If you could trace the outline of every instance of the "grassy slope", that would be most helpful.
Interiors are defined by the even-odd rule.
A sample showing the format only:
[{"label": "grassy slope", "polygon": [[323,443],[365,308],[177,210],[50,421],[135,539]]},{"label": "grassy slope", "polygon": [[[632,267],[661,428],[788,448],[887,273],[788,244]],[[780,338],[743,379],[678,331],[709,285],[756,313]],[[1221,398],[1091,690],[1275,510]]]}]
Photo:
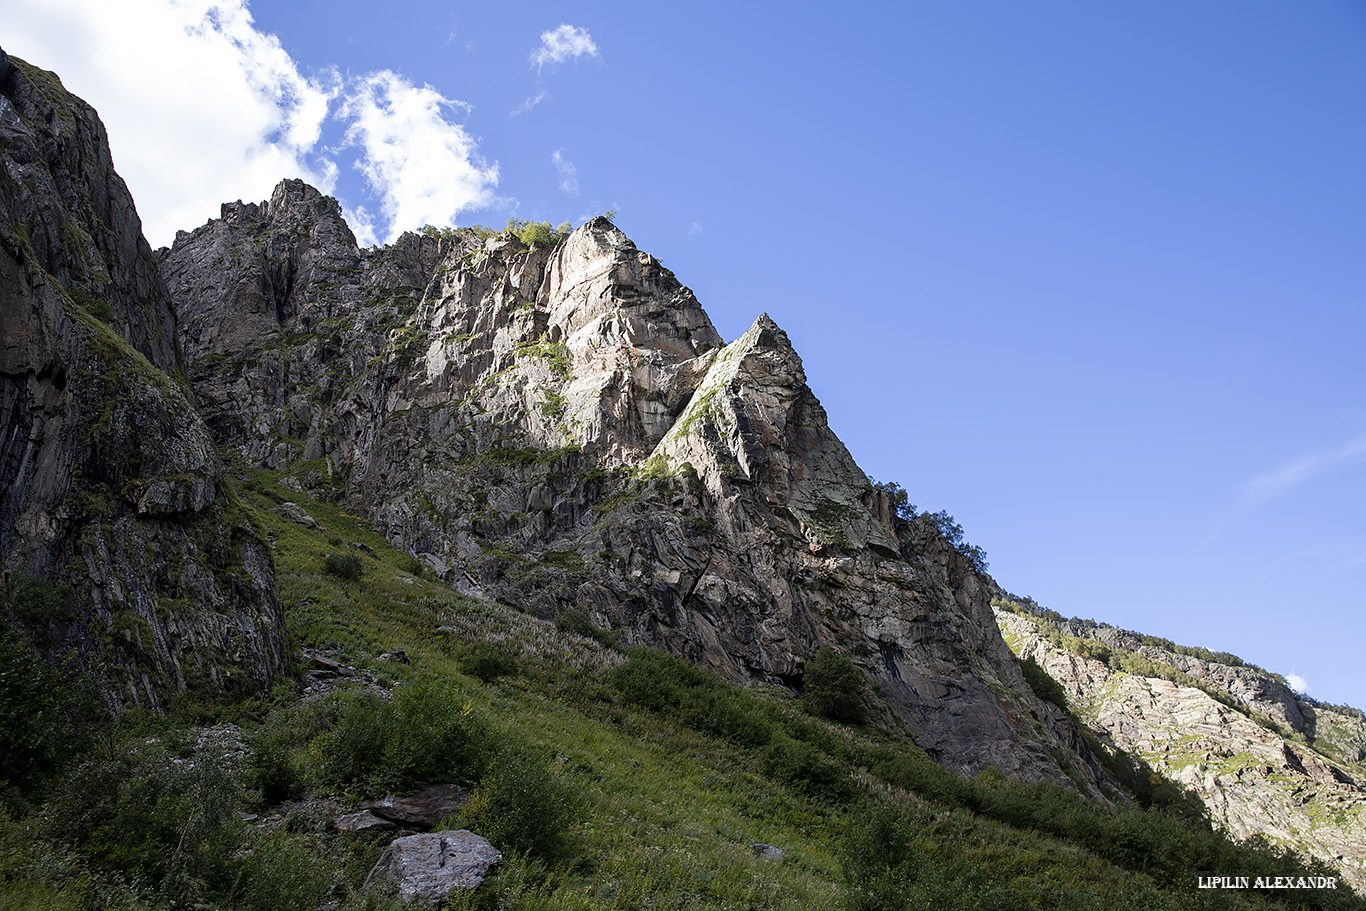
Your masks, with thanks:
[{"label": "grassy slope", "polygon": [[[475,894],[456,904],[525,908],[772,908],[900,907],[901,898],[960,907],[1193,908],[1276,907],[1274,894],[1196,892],[1194,872],[1178,877],[1179,891],[1156,874],[1120,867],[1076,842],[976,815],[956,800],[936,803],[942,783],[912,743],[894,732],[812,722],[786,694],[760,687],[745,695],[779,724],[800,732],[858,782],[853,799],[814,798],[765,769],[763,753],[682,727],[669,718],[624,704],[611,685],[611,671],[625,660],[620,652],[509,608],[457,596],[440,583],[414,575],[411,558],[394,550],[360,518],[276,485],[276,475],[258,471],[237,492],[274,543],[280,588],[295,645],[321,649],[390,685],[440,678],[473,710],[546,751],[555,774],[579,799],[568,854],[552,863],[514,856]],[[143,899],[91,865],[76,851],[61,852],[30,836],[41,828],[37,814],[7,823],[0,835],[0,911],[11,908],[143,907]],[[385,838],[317,832],[292,838],[284,847],[307,859],[343,908],[373,906],[357,890]],[[873,805],[894,808],[905,835],[897,850],[916,855],[881,877],[892,898],[846,887],[844,850],[866,834]],[[479,642],[497,644],[518,656],[520,673],[486,684],[460,673],[460,660]],[[920,780],[941,783],[917,796],[890,783],[907,777],[872,774],[871,757],[901,756]],[[346,582],[322,572],[323,557],[334,551],[359,554],[365,572],[360,582]],[[322,527],[305,529],[273,511],[282,499],[303,505]],[[267,708],[251,704],[229,710],[250,736]],[[179,726],[224,714],[220,708],[186,706]],[[751,843],[778,845],[787,857],[776,861],[755,856]],[[379,654],[406,649],[410,665],[381,661]],[[281,689],[277,702],[293,702]]]}]

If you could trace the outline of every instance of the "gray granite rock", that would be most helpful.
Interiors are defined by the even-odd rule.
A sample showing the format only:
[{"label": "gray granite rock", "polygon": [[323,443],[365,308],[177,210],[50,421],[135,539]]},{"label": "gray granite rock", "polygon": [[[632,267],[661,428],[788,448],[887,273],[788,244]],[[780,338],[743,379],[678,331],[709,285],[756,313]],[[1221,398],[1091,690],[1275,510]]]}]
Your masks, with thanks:
[{"label": "gray granite rock", "polygon": [[1078,751],[1084,785],[1098,766],[1065,717],[1035,721],[1034,703],[991,618],[987,577],[935,533],[897,518],[833,432],[786,334],[765,314],[739,339],[726,346],[690,289],[605,219],[593,219],[553,246],[464,230],[429,236],[407,235],[389,247],[360,250],[328,199],[300,183],[286,180],[265,203],[227,203],[220,217],[178,239],[160,258],[179,311],[197,397],[219,441],[250,462],[298,475],[307,489],[327,489],[459,590],[553,615],[572,607],[629,642],[661,646],[738,681],[759,679],[797,688],[806,662],[826,643],[842,648],[880,687],[890,711],[938,761],[969,775],[993,765],[1016,777],[1073,784],[1055,758],[1062,749]]},{"label": "gray granite rock", "polygon": [[475,888],[482,884],[490,869],[502,861],[502,855],[485,839],[467,830],[453,830],[396,838],[384,852],[367,878],[362,890],[367,891],[382,882],[393,883],[404,902],[436,903],[448,898],[458,890]]}]

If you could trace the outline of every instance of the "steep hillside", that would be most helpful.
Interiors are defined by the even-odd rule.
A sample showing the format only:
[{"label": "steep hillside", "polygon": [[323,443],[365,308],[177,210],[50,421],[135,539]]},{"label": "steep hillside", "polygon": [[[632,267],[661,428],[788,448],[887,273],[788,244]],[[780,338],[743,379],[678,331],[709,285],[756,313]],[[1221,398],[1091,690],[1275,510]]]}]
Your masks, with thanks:
[{"label": "steep hillside", "polygon": [[[375,806],[432,784],[474,795],[411,827],[466,824],[499,839],[509,863],[466,907],[911,907],[1359,907],[1348,889],[1212,897],[1194,884],[1202,873],[1328,877],[1330,868],[1265,844],[1230,842],[1177,791],[1124,794],[1108,774],[1120,745],[1195,788],[1229,833],[1265,833],[1361,876],[1359,786],[1366,734],[1360,714],[1307,702],[1258,669],[1131,634],[992,613],[999,589],[947,514],[916,514],[897,485],[873,485],[833,433],[786,333],[766,314],[726,344],[689,289],[603,217],[560,236],[539,225],[410,233],[388,247],[359,249],[334,200],[298,181],[282,181],[267,202],[224,204],[219,217],[152,254],[93,112],[49,74],[0,53],[0,684],[0,906],[377,908],[364,877],[389,835]],[[1060,674],[1104,749],[1010,651],[1005,640]],[[1082,641],[1121,669],[1053,652]]]},{"label": "steep hillside", "polygon": [[55,76],[9,57],[0,76],[0,444],[0,557],[5,571],[4,616],[6,630],[55,655],[76,649],[82,665],[105,674],[108,703],[156,705],[187,690],[240,694],[263,691],[284,668],[283,626],[268,546],[221,484],[222,466],[209,430],[200,419],[184,376],[174,314],[127,189],[114,172],[103,128],[92,108],[65,92]]},{"label": "steep hillside", "polygon": [[[1064,908],[1076,911],[1311,908],[1360,909],[1363,903],[1345,888],[1220,892],[1199,889],[1200,874],[1305,876],[1325,873],[1261,845],[1235,846],[1177,808],[1104,807],[1063,788],[1008,782],[996,773],[965,781],[931,762],[903,731],[828,722],[778,686],[735,686],[660,652],[629,650],[572,614],[551,622],[502,605],[455,594],[344,507],[291,490],[280,473],[258,470],[227,478],[272,540],[292,635],[308,656],[297,676],[267,699],[185,705],[166,719],[128,714],[54,784],[42,811],[16,820],[0,813],[0,907],[130,911],[174,907],[396,911],[407,906],[365,885],[369,871],[393,837],[426,827],[471,828],[495,841],[506,860],[474,894],[454,897],[447,908],[629,911],[638,908],[901,911],[911,908]],[[374,809],[433,781],[468,789],[470,802],[441,809],[442,818],[388,820]]]},{"label": "steep hillside", "polygon": [[984,575],[929,525],[897,518],[832,432],[786,335],[767,315],[727,346],[688,288],[605,219],[597,218],[555,242],[468,230],[405,236],[392,246],[360,251],[332,201],[297,181],[285,181],[266,203],[226,203],[219,218],[177,239],[159,258],[178,311],[196,395],[217,439],[250,464],[287,472],[302,489],[337,497],[371,518],[387,537],[461,590],[553,616],[574,608],[634,643],[658,645],[737,680],[758,679],[800,689],[805,664],[824,643],[849,654],[879,686],[885,705],[930,753],[964,774],[995,766],[1015,777],[1072,780],[1094,794],[1095,771],[1080,736],[1029,693],[991,618]]},{"label": "steep hillside", "polygon": [[1362,787],[1362,765],[1342,757],[1357,757],[1362,720],[1359,714],[1319,705],[1293,693],[1278,677],[1228,655],[1211,654],[1122,630],[1042,615],[1017,601],[999,600],[996,615],[1007,642],[1020,657],[1034,660],[1062,686],[1069,706],[1109,744],[1140,757],[1163,775],[1190,788],[1203,801],[1212,819],[1238,839],[1258,835],[1334,864],[1355,885],[1366,885],[1366,787]]}]

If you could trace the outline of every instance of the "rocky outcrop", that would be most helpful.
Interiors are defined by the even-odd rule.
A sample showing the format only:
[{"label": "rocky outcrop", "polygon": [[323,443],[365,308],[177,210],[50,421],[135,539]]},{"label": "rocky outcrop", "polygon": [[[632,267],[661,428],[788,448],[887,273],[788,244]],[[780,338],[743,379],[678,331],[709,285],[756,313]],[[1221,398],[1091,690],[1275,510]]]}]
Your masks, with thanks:
[{"label": "rocky outcrop", "polygon": [[[103,128],[93,110],[64,91],[56,77],[13,58],[0,86],[0,453],[0,555],[7,578],[38,580],[7,593],[8,624],[21,622],[30,639],[63,650],[77,648],[86,666],[107,676],[109,702],[157,705],[172,692],[247,693],[262,690],[283,668],[283,630],[269,549],[228,491],[213,437],[200,418],[181,371],[184,362],[168,297],[126,188],[113,170]],[[36,615],[18,600],[44,588],[53,595],[40,601],[61,608]]]},{"label": "rocky outcrop", "polygon": [[492,867],[502,862],[502,855],[485,839],[467,830],[454,830],[408,836],[394,840],[380,857],[363,886],[363,891],[369,891],[383,883],[393,884],[402,901],[435,904],[449,898],[458,890],[478,888]]},{"label": "rocky outcrop", "polygon": [[[1106,742],[1140,757],[1165,776],[1190,788],[1204,803],[1215,823],[1239,839],[1257,834],[1334,865],[1359,889],[1366,881],[1366,789],[1353,773],[1301,740],[1279,735],[1268,713],[1255,713],[1245,706],[1220,701],[1202,689],[1163,679],[1114,670],[1106,663],[1067,651],[1051,641],[1050,630],[1058,630],[1049,620],[998,610],[997,617],[1006,640],[1022,658],[1032,658],[1062,686],[1071,708]],[[1117,648],[1127,643],[1147,648],[1135,634],[1105,637]],[[1250,704],[1283,706],[1262,696]]]},{"label": "rocky outcrop", "polygon": [[[884,714],[909,728],[932,756],[969,775],[992,765],[1020,778],[1069,780],[1094,793],[1095,772],[1079,734],[1028,691],[991,618],[986,577],[926,526],[895,518],[832,431],[785,333],[767,316],[726,346],[693,295],[672,273],[601,217],[552,245],[466,231],[403,238],[392,247],[360,251],[328,198],[289,180],[262,204],[235,203],[159,256],[178,309],[197,396],[219,441],[254,463],[288,472],[299,484],[363,510],[387,536],[462,590],[550,615],[575,607],[632,642],[662,646],[738,680],[763,679],[800,689],[805,662],[825,643],[848,653],[881,686]],[[1066,746],[1080,758],[1066,772],[1056,760]]]}]

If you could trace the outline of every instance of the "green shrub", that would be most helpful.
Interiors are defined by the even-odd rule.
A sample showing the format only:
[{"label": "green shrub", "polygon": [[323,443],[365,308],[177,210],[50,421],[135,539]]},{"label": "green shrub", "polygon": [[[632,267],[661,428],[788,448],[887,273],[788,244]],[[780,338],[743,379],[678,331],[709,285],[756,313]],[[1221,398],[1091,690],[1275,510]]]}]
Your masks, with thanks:
[{"label": "green shrub", "polygon": [[847,801],[854,793],[847,771],[826,758],[821,752],[811,745],[782,735],[774,738],[763,754],[762,763],[765,775],[811,797],[837,802]]},{"label": "green shrub", "polygon": [[598,632],[597,628],[593,625],[586,611],[572,607],[556,615],[555,620],[555,626],[560,631],[591,638]]},{"label": "green shrub", "polygon": [[576,608],[571,608],[556,615],[555,620],[556,628],[561,631],[593,639],[605,647],[620,651],[623,647],[620,631],[599,628],[594,625],[586,612]]},{"label": "green shrub", "polygon": [[93,294],[84,288],[73,286],[68,292],[73,301],[97,319],[107,324],[112,323],[115,317],[115,313],[111,304],[106,300]]},{"label": "green shrub", "polygon": [[0,792],[12,788],[22,792],[29,791],[61,770],[68,760],[88,747],[105,718],[92,687],[73,673],[63,673],[46,662],[29,646],[7,631],[0,629],[0,731],[4,732],[4,747],[0,749]]},{"label": "green shrub", "polygon": [[329,888],[329,874],[304,839],[284,833],[277,832],[256,836],[235,856],[231,906],[238,911],[282,911],[286,909],[307,909],[319,907]]},{"label": "green shrub", "polygon": [[188,906],[228,887],[232,878],[230,861],[242,827],[234,815],[241,796],[239,779],[223,754],[204,750],[190,757],[178,756],[157,740],[136,740],[126,749],[84,761],[65,781],[44,812],[44,829],[50,838],[67,844],[100,866],[156,889],[173,904]]},{"label": "green shrub", "polygon": [[382,780],[391,788],[402,790],[432,783],[455,783],[468,787],[483,775],[491,749],[496,746],[494,737],[481,715],[448,684],[440,682],[423,682],[400,688],[392,700],[392,719],[389,736],[384,748]]},{"label": "green shrub", "polygon": [[462,824],[488,839],[506,853],[527,853],[548,859],[561,856],[568,851],[568,829],[575,816],[575,803],[568,788],[554,776],[539,753],[521,740],[510,740],[499,750],[491,763],[487,774],[473,793],[462,813]]},{"label": "green shrub", "polygon": [[695,692],[685,706],[681,715],[683,723],[689,727],[746,747],[767,745],[773,737],[774,729],[763,707],[744,692],[723,685]]},{"label": "green shrub", "polygon": [[515,676],[520,670],[517,658],[505,649],[484,643],[480,643],[460,661],[460,670],[464,673],[477,678],[486,683],[504,676]]},{"label": "green shrub", "polygon": [[346,581],[357,581],[363,576],[363,567],[360,557],[356,554],[337,552],[333,551],[325,556],[323,562],[323,569],[325,573],[335,576]]},{"label": "green shrub", "polygon": [[694,700],[694,691],[708,689],[717,684],[706,671],[668,653],[648,648],[634,648],[628,653],[630,658],[613,673],[613,684],[627,702],[658,712],[670,712]]},{"label": "green shrub", "polygon": [[886,804],[877,803],[855,815],[856,822],[848,827],[843,840],[841,858],[846,888],[846,904],[850,911],[889,911],[906,907],[906,894],[915,875],[908,834],[913,828],[902,814]]},{"label": "green shrub", "polygon": [[802,699],[808,711],[816,715],[844,723],[857,724],[863,720],[861,697],[864,680],[863,675],[848,657],[827,646],[821,646],[816,657],[807,663],[803,677]]},{"label": "green shrub", "polygon": [[448,684],[420,683],[401,688],[389,701],[367,691],[336,696],[328,700],[335,720],[309,742],[307,750],[308,778],[323,787],[352,788],[374,793],[409,790],[431,783],[473,784],[483,773],[490,742],[488,727]]},{"label": "green shrub", "polygon": [[310,783],[342,788],[359,783],[371,783],[380,778],[380,765],[386,743],[394,736],[392,705],[368,690],[338,694],[327,698],[327,706],[333,715],[332,723],[309,742],[307,752]]}]

